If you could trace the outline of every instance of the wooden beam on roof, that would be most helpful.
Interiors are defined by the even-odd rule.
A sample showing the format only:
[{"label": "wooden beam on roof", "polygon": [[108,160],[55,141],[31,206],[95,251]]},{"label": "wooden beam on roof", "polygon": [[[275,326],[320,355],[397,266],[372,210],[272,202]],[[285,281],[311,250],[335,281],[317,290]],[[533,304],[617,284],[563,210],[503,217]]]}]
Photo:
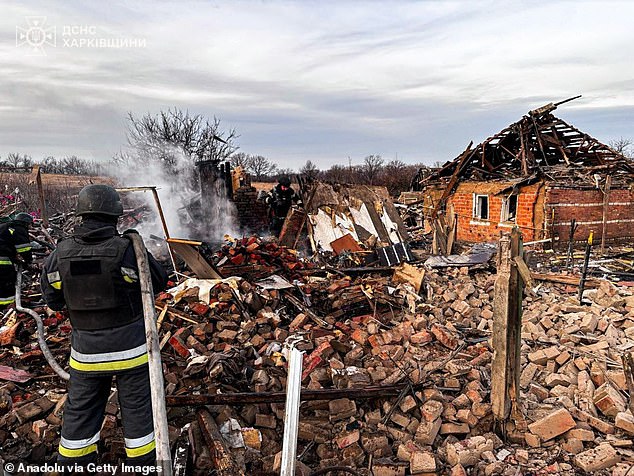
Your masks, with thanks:
[{"label": "wooden beam on roof", "polygon": [[509,150],[508,148],[501,144],[499,144],[500,147],[512,157],[516,158],[517,156],[518,155],[514,153]]},{"label": "wooden beam on roof", "polygon": [[436,204],[431,214],[432,219],[435,219],[437,217],[439,209],[451,193],[458,180],[460,174],[463,168],[466,163],[468,158],[472,157],[472,156],[476,149],[472,150],[471,147],[473,144],[472,140],[463,153],[456,160],[457,164],[455,169],[449,182],[445,188],[441,197]]},{"label": "wooden beam on roof", "polygon": [[520,139],[520,156],[522,168],[522,175],[528,175],[529,171],[528,168],[526,143],[524,139],[524,133],[523,128],[519,128],[518,132]]},{"label": "wooden beam on roof", "polygon": [[555,143],[565,161],[567,165],[570,165],[570,162],[558,136],[557,135],[556,129],[554,127],[550,127],[554,137],[552,138],[556,141]]},{"label": "wooden beam on roof", "polygon": [[484,157],[484,153],[483,152],[482,161],[482,165],[487,169],[491,171],[495,169],[494,168],[490,161]]},{"label": "wooden beam on roof", "polygon": [[547,157],[545,152],[544,149],[541,138],[541,133],[534,117],[531,117],[535,132],[535,136],[539,147],[543,157],[544,161],[547,165],[549,165]]}]

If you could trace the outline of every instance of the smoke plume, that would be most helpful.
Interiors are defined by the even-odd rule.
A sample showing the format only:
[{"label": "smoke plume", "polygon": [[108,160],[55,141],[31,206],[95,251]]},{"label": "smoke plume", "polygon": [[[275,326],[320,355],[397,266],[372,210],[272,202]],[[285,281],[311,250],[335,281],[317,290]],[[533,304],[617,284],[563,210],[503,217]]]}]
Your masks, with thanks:
[{"label": "smoke plume", "polygon": [[[120,155],[110,166],[109,172],[117,181],[119,187],[133,187],[156,186],[169,232],[171,237],[214,242],[222,242],[225,233],[236,237],[239,233],[237,224],[237,214],[235,206],[228,198],[223,180],[218,179],[214,185],[212,196],[207,200],[202,200],[197,168],[193,159],[180,148],[164,144],[160,144],[160,153],[149,157],[145,151],[132,150]],[[135,208],[144,203],[150,212],[142,214],[140,222],[133,225],[146,239],[152,234],[163,238],[164,233],[152,191],[143,192],[125,192],[122,196],[126,206]],[[153,144],[152,150],[156,151],[157,146]]]}]

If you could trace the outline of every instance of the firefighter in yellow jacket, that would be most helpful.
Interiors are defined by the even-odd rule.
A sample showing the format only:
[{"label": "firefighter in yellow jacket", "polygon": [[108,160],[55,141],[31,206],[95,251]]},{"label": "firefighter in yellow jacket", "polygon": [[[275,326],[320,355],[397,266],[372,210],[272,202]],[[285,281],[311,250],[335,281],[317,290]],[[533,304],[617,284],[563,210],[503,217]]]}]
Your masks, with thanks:
[{"label": "firefighter in yellow jacket", "polygon": [[[117,232],[116,224],[123,211],[118,193],[112,187],[105,185],[89,185],[79,192],[76,214],[82,217],[82,223],[76,227],[72,236],[59,242],[56,250],[48,257],[41,275],[41,284],[43,295],[49,307],[55,310],[68,309],[72,327],[69,389],[64,411],[58,461],[66,466],[85,465],[96,460],[101,427],[113,377],[116,377],[124,433],[127,464],[134,465],[155,465],[155,443],[153,429],[147,354],[141,295],[136,261],[131,240]],[[156,292],[164,289],[167,282],[167,274],[148,252],[153,287]]]}]

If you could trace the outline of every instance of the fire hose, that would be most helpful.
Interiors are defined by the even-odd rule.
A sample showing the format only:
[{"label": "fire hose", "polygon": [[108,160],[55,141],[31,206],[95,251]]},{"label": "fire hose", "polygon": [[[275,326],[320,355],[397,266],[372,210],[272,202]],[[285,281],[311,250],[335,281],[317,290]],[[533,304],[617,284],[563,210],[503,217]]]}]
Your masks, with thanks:
[{"label": "fire hose", "polygon": [[48,363],[58,376],[65,380],[69,380],[70,376],[58,363],[50,351],[46,342],[43,322],[39,314],[31,309],[22,307],[21,302],[22,267],[19,263],[18,266],[15,293],[15,305],[16,311],[26,313],[35,319],[37,326],[38,340],[39,346],[45,358]]}]

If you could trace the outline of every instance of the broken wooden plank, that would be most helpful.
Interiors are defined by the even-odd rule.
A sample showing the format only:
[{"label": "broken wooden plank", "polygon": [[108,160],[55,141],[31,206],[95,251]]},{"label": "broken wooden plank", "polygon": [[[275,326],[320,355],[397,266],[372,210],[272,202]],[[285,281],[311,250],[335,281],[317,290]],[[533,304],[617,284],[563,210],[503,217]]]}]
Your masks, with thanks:
[{"label": "broken wooden plank", "polygon": [[[184,313],[176,309],[170,308],[168,308],[166,312],[171,318],[177,318],[193,324],[200,324],[198,323],[200,322],[190,318]],[[162,313],[163,312],[163,308],[159,306],[154,307]]]},{"label": "broken wooden plank", "polygon": [[491,381],[491,402],[494,417],[505,434],[509,429],[506,424],[510,421],[511,414],[518,405],[519,394],[521,327],[521,313],[522,291],[518,267],[512,265],[516,257],[521,257],[522,251],[521,237],[518,229],[514,228],[510,234],[506,234],[499,240],[499,248],[497,276],[494,287],[493,326],[493,353]]},{"label": "broken wooden plank", "polygon": [[425,269],[414,266],[407,263],[404,263],[394,270],[393,281],[397,283],[408,283],[412,285],[417,293],[419,293],[422,285],[425,274]]},{"label": "broken wooden plank", "polygon": [[210,451],[212,462],[218,476],[245,476],[245,473],[235,461],[227,444],[220,433],[216,423],[211,414],[206,410],[200,409],[197,414],[198,420],[202,434]]},{"label": "broken wooden plank", "polygon": [[211,470],[213,464],[209,450],[205,443],[198,421],[193,420],[188,430],[188,434],[189,448],[191,453],[193,466],[198,470],[208,471]]},{"label": "broken wooden plank", "polygon": [[[579,277],[574,276],[557,274],[549,273],[543,273],[531,272],[533,279],[540,281],[544,281],[575,286],[579,286],[580,281]],[[600,279],[586,279],[585,287],[590,288],[597,288],[600,284]]]},{"label": "broken wooden plank", "polygon": [[630,411],[634,413],[634,359],[631,352],[625,352],[621,357],[622,359],[623,369],[628,390],[629,394],[628,398]]},{"label": "broken wooden plank", "polygon": [[454,187],[457,183],[461,172],[464,166],[467,162],[477,150],[478,149],[471,149],[473,142],[471,141],[465,150],[457,160],[451,163],[456,164],[452,176],[444,190],[442,195],[435,206],[431,214],[432,219],[436,218],[441,207],[453,190]]},{"label": "broken wooden plank", "polygon": [[170,238],[167,241],[172,250],[185,261],[186,264],[198,278],[205,279],[222,279],[222,276],[216,271],[212,265],[208,263],[193,245],[185,242],[185,240],[178,240]]},{"label": "broken wooden plank", "polygon": [[530,289],[534,288],[535,286],[530,270],[525,262],[521,256],[515,256],[514,259],[515,265],[516,265],[522,279],[527,288]]},{"label": "broken wooden plank", "polygon": [[312,320],[319,325],[327,329],[333,328],[334,327],[325,321],[325,320],[318,316],[298,299],[290,293],[284,292],[284,297],[294,306],[299,310],[304,313]]}]

